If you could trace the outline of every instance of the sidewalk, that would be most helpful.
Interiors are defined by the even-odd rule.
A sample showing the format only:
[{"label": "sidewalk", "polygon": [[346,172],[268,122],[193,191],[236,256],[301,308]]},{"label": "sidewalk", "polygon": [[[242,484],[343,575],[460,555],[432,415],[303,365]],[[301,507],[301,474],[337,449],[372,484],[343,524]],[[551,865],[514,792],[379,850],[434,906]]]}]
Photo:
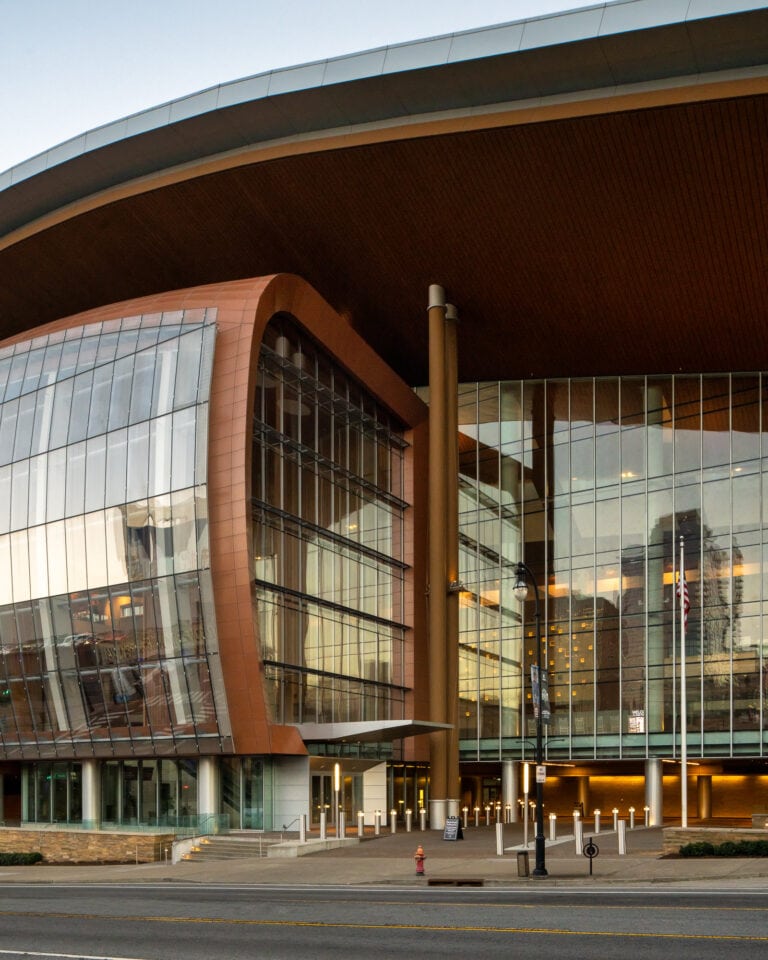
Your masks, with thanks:
[{"label": "sidewalk", "polygon": [[[591,837],[600,849],[589,875],[589,859],[576,853],[572,835],[546,845],[546,878],[518,876],[518,852],[523,839],[521,825],[504,826],[504,854],[496,855],[496,827],[468,827],[463,840],[445,841],[441,831],[383,832],[379,838],[350,839],[340,848],[300,857],[227,860],[219,861],[115,865],[0,867],[0,883],[139,883],[168,881],[213,884],[312,885],[392,885],[425,886],[429,884],[559,886],[677,884],[692,889],[716,885],[721,889],[753,889],[768,891],[768,858],[661,858],[662,828],[638,828],[626,833],[627,854],[619,857],[615,832],[603,830],[598,836],[585,829],[584,842]],[[413,854],[420,843],[426,856],[424,878],[416,875]],[[530,871],[535,864],[532,836],[528,846]]]}]

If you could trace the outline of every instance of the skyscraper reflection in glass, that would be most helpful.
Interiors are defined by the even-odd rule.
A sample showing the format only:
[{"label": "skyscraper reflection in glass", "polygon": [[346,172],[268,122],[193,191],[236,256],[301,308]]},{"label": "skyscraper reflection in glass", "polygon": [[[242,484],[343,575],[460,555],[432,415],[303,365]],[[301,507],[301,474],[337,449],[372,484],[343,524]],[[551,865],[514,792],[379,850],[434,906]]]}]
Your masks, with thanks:
[{"label": "skyscraper reflection in glass", "polygon": [[703,757],[759,756],[766,752],[765,715],[766,646],[762,605],[766,602],[768,442],[765,438],[767,387],[765,374],[733,374],[468,384],[460,388],[460,477],[461,575],[466,588],[461,598],[460,679],[462,758],[475,759],[528,756],[533,723],[529,666],[537,657],[532,602],[522,607],[513,597],[514,564],[522,558],[535,573],[542,595],[542,655],[547,665],[553,717],[547,732],[549,756],[581,758],[677,756],[680,731],[680,616],[675,587],[679,573],[679,538],[683,536],[685,573],[690,595],[686,653],[689,750]]}]

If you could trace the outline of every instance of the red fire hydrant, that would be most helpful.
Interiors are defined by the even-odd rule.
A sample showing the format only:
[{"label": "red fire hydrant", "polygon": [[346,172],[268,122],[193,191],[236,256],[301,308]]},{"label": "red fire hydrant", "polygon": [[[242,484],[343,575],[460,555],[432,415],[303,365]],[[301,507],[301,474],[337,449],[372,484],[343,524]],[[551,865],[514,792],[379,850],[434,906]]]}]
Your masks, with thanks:
[{"label": "red fire hydrant", "polygon": [[425,874],[424,863],[426,856],[423,850],[423,848],[420,843],[414,856],[416,868],[416,875],[422,876]]}]

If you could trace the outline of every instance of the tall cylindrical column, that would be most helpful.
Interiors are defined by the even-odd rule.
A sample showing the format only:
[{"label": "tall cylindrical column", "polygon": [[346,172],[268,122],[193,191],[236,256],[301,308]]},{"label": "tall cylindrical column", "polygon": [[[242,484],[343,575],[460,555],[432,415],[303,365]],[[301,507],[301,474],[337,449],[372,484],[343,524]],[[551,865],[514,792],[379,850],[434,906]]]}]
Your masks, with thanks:
[{"label": "tall cylindrical column", "polygon": [[460,787],[459,752],[459,700],[458,677],[459,623],[459,596],[461,587],[459,574],[458,415],[458,339],[457,335],[458,315],[455,305],[447,304],[445,311],[445,420],[444,424],[446,457],[444,471],[444,481],[446,485],[446,513],[445,517],[446,541],[446,662],[447,708],[446,721],[452,725],[447,733],[447,748],[446,766],[448,805],[448,815],[458,815]]},{"label": "tall cylindrical column", "polygon": [[586,817],[590,805],[589,800],[589,776],[582,776],[577,778],[577,801],[580,805],[580,811],[583,817]]},{"label": "tall cylindrical column", "polygon": [[663,788],[662,761],[658,757],[645,760],[645,803],[648,808],[648,826],[661,826],[663,822]]},{"label": "tall cylindrical column", "polygon": [[505,804],[509,811],[509,822],[515,823],[518,822],[518,803],[517,803],[519,787],[518,766],[516,762],[511,760],[504,760],[502,763],[502,794]]},{"label": "tall cylindrical column", "polygon": [[101,794],[100,763],[94,759],[84,759],[82,763],[81,773],[82,795],[82,815],[83,825],[93,829],[98,829],[101,822]]},{"label": "tall cylindrical column", "polygon": [[213,757],[201,757],[198,762],[198,781],[197,785],[198,799],[198,817],[211,817],[219,813],[219,770],[217,758]]},{"label": "tall cylindrical column", "polygon": [[[428,318],[429,322],[429,493],[428,578],[429,668],[430,720],[446,724],[448,715],[447,618],[447,565],[446,542],[447,499],[446,468],[447,448],[446,435],[445,300],[443,288],[433,284],[429,288]],[[448,786],[448,736],[446,730],[430,733],[430,828],[438,830],[444,829],[447,812]]]},{"label": "tall cylindrical column", "polygon": [[710,819],[712,816],[712,779],[711,775],[701,775],[697,777],[697,808],[698,818],[702,820]]}]

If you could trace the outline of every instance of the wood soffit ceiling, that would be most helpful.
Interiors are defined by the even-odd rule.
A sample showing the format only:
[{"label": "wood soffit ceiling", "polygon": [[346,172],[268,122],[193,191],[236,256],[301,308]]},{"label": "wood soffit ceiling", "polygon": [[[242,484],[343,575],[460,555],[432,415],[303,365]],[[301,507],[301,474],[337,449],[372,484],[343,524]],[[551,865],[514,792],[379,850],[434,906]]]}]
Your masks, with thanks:
[{"label": "wood soffit ceiling", "polygon": [[214,173],[126,198],[62,222],[0,251],[0,332],[2,336],[95,306],[175,288],[281,272],[303,275],[413,385],[427,381],[427,286],[441,282],[460,315],[460,380],[472,380],[763,369],[767,364],[763,333],[768,299],[768,97],[757,95],[381,143],[278,159]]}]

